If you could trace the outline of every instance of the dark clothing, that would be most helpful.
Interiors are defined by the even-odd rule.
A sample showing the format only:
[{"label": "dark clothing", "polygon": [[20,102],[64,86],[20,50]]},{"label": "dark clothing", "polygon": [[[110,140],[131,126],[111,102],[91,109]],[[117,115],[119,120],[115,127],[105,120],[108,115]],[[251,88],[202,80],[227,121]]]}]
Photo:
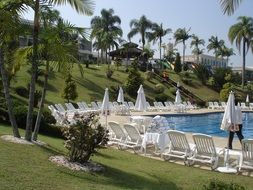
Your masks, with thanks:
[{"label": "dark clothing", "polygon": [[228,148],[231,149],[232,149],[232,143],[234,136],[234,132],[235,134],[236,132],[238,139],[239,137],[240,143],[243,138],[244,140],[244,136],[242,134],[242,124],[239,124],[239,131],[233,131],[235,132],[231,131],[229,133]]}]

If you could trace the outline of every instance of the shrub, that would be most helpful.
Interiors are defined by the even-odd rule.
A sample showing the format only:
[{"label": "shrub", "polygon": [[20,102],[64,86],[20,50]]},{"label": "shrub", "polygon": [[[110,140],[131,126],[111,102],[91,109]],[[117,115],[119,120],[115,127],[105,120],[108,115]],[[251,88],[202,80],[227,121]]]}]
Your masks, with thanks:
[{"label": "shrub", "polygon": [[112,69],[108,68],[106,72],[107,79],[108,77],[109,79],[112,78],[113,73],[114,71]]},{"label": "shrub", "polygon": [[164,91],[164,86],[161,84],[156,84],[155,87],[154,91],[158,94],[165,92]]},{"label": "shrub", "polygon": [[185,71],[181,74],[185,77],[187,78],[191,77],[190,76],[189,72]]},{"label": "shrub", "polygon": [[168,100],[168,96],[165,94],[159,94],[155,96],[155,100],[157,101],[166,102]]},{"label": "shrub", "polygon": [[147,81],[151,81],[154,77],[154,73],[152,71],[149,71],[145,72],[145,78]]},{"label": "shrub", "polygon": [[177,52],[176,56],[174,68],[174,70],[176,73],[180,73],[182,70],[182,66],[180,58],[180,54],[178,53]]},{"label": "shrub", "polygon": [[44,109],[42,113],[42,116],[41,125],[46,124],[55,124],[56,122],[55,118],[52,116],[51,111],[47,110],[49,109]]},{"label": "shrub", "polygon": [[226,101],[228,99],[230,90],[229,88],[225,88],[226,89],[222,89],[220,92],[220,100],[222,101]]},{"label": "shrub", "polygon": [[208,79],[210,75],[210,73],[208,69],[205,65],[199,64],[197,66],[196,64],[193,70],[194,73],[197,77],[202,83],[202,84],[206,84],[206,82]]},{"label": "shrub", "polygon": [[170,87],[170,90],[171,94],[176,95],[176,89],[172,87],[171,89]]},{"label": "shrub", "polygon": [[19,86],[15,88],[15,92],[20,96],[27,98],[29,97],[29,90],[28,92],[27,88],[20,86]]},{"label": "shrub", "polygon": [[62,97],[68,101],[69,103],[69,100],[75,100],[78,96],[76,88],[76,84],[75,83],[72,79],[72,77],[69,73],[65,81],[65,86],[63,90]]},{"label": "shrub", "polygon": [[65,143],[65,147],[70,151],[68,153],[70,161],[75,162],[81,163],[82,164],[86,162],[90,159],[90,156],[94,153],[96,148],[98,148],[100,143],[107,143],[107,132],[101,125],[98,121],[98,119],[99,119],[97,115],[93,113],[90,114],[80,119],[77,123],[77,124],[66,127],[63,130],[63,134],[66,139]]},{"label": "shrub", "polygon": [[212,179],[209,183],[209,184],[203,186],[203,190],[244,190],[246,189],[242,186],[238,184],[232,182],[228,184],[224,182],[216,180],[217,179]]},{"label": "shrub", "polygon": [[7,123],[9,122],[9,118],[8,111],[4,109],[0,108],[0,122],[4,123],[8,122]]},{"label": "shrub", "polygon": [[53,137],[62,138],[63,138],[62,129],[62,127],[48,124],[43,124],[42,126],[42,123],[40,129],[39,133],[42,134]]},{"label": "shrub", "polygon": [[188,85],[191,85],[192,81],[192,80],[185,77],[183,77],[182,80],[182,82]]},{"label": "shrub", "polygon": [[140,74],[136,68],[130,68],[129,70],[129,74],[126,82],[125,87],[127,93],[132,96],[136,96],[137,92],[138,89],[141,84],[142,84],[143,80]]}]

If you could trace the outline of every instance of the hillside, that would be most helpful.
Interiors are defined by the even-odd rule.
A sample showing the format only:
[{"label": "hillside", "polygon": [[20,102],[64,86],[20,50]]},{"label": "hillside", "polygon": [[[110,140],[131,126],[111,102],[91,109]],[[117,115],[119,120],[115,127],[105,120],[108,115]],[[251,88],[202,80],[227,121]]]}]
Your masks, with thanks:
[{"label": "hillside", "polygon": [[[73,78],[77,85],[78,97],[74,102],[80,101],[84,101],[88,102],[96,100],[101,101],[103,98],[104,90],[107,86],[110,91],[110,100],[113,101],[116,99],[117,95],[113,89],[117,89],[118,86],[123,86],[127,78],[128,74],[123,66],[118,68],[118,71],[116,67],[111,67],[115,70],[111,79],[107,79],[105,72],[108,65],[103,65],[98,67],[95,65],[91,65],[87,68],[83,67],[84,73],[83,78],[79,71],[77,66],[74,66],[72,73]],[[190,75],[191,79],[191,84],[187,85],[182,82],[182,77],[176,74],[171,70],[168,75],[175,81],[179,81],[181,85],[188,89],[194,93],[202,99],[206,101],[220,98],[219,97],[219,94],[205,86],[203,86],[193,74]],[[63,74],[58,72],[51,72],[49,82],[49,87],[46,99],[48,104],[58,103],[62,103],[66,101],[61,96],[64,87],[64,83],[65,79]],[[16,87],[21,86],[26,87],[29,82],[28,66],[24,66],[17,74],[16,78],[12,82],[13,89]],[[150,81],[144,80],[144,88],[146,95],[148,101],[154,101],[156,95],[154,89],[156,84],[163,84],[155,78]],[[174,101],[175,95],[172,93],[175,93],[175,88],[173,87],[168,88],[164,86],[165,88],[165,94],[168,96],[169,100]],[[43,78],[39,76],[39,81],[37,84],[37,89],[40,90],[43,84]],[[135,97],[131,97],[125,94],[127,100],[135,101]],[[145,73],[141,71],[141,75],[145,78]]]}]

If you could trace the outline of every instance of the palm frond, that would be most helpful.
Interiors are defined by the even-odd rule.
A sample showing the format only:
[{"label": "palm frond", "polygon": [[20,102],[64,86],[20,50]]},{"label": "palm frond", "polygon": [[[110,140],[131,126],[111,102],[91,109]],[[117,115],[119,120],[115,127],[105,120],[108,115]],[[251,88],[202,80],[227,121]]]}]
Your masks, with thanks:
[{"label": "palm frond", "polygon": [[222,9],[223,14],[232,15],[239,6],[241,4],[242,0],[220,0],[220,4]]}]

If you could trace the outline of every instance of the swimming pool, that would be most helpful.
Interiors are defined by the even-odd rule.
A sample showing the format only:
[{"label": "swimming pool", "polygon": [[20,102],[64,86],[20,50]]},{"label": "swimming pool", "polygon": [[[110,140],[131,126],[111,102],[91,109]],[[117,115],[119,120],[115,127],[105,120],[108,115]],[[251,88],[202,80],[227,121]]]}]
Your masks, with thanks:
[{"label": "swimming pool", "polygon": [[[207,113],[209,114],[188,115],[167,115],[165,116],[167,119],[169,123],[173,123],[175,125],[175,129],[178,130],[186,132],[195,133],[202,133],[214,136],[224,137],[228,137],[228,132],[220,129],[221,122],[223,117],[223,113]],[[244,112],[246,113],[243,113],[243,134],[245,138],[253,138],[253,113],[248,112]],[[234,136],[237,138],[237,135]]]}]

